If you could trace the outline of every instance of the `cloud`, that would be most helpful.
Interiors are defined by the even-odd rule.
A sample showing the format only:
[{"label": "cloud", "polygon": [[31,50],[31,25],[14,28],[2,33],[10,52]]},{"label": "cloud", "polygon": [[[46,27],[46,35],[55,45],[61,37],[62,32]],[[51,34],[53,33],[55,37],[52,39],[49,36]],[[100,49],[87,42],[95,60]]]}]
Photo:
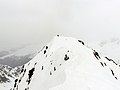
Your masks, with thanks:
[{"label": "cloud", "polygon": [[120,18],[120,1],[118,0],[0,0],[0,42],[4,43],[6,45],[14,45],[12,46],[28,43],[40,42],[45,43],[41,41],[49,41],[54,35],[59,33],[62,35],[68,36],[72,36],[77,38],[81,38],[88,42],[107,38],[112,37],[119,37],[120,33],[120,28],[119,24]]}]

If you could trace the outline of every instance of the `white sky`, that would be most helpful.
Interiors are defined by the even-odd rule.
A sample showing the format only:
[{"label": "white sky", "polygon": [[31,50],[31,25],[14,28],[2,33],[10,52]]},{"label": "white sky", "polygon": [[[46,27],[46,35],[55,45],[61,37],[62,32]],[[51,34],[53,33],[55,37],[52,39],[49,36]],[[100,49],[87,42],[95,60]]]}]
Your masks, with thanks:
[{"label": "white sky", "polygon": [[105,39],[112,37],[120,37],[120,0],[0,0],[0,48],[7,47],[12,47],[24,44],[31,43],[45,43],[49,41],[54,35],[59,34],[66,36],[72,36],[89,42],[98,40]]}]

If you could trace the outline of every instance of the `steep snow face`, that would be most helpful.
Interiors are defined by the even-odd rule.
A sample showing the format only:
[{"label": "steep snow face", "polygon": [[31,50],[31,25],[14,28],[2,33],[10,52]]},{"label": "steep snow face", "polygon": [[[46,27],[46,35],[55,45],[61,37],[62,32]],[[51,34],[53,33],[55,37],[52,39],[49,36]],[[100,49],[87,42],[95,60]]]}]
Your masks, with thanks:
[{"label": "steep snow face", "polygon": [[81,90],[120,90],[120,86],[119,88],[120,82],[120,68],[118,64],[117,64],[112,60],[106,57],[105,58],[100,56],[96,51],[86,47],[82,41],[74,38],[68,37],[64,37],[57,35],[49,44],[43,47],[43,48],[31,61],[26,64],[22,66],[21,74],[19,78],[15,80],[15,82],[13,88],[10,90]]}]

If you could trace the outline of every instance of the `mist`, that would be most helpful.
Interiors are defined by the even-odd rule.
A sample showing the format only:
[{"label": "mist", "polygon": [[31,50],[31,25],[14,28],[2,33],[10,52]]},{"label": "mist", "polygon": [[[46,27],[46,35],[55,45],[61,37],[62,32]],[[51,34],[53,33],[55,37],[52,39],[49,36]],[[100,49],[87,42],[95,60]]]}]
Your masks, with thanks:
[{"label": "mist", "polygon": [[25,44],[36,43],[46,43],[50,40],[57,34],[59,34],[65,36],[69,36],[82,39],[83,40],[87,42],[102,40],[114,37],[120,37],[120,8],[120,1],[118,0],[0,0],[0,48],[4,48],[20,46]]}]

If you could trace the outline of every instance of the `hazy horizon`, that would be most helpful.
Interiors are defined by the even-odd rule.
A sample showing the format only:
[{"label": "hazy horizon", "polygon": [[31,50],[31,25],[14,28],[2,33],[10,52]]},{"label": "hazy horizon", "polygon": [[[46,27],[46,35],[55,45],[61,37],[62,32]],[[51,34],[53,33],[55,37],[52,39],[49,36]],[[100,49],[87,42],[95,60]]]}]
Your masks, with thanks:
[{"label": "hazy horizon", "polygon": [[34,43],[46,43],[50,40],[57,34],[59,34],[65,36],[69,36],[77,38],[79,38],[88,42],[100,40],[107,39],[114,37],[120,38],[120,9],[120,1],[118,0],[67,0],[1,0],[0,3],[0,48],[4,48],[20,46],[25,44]]}]

